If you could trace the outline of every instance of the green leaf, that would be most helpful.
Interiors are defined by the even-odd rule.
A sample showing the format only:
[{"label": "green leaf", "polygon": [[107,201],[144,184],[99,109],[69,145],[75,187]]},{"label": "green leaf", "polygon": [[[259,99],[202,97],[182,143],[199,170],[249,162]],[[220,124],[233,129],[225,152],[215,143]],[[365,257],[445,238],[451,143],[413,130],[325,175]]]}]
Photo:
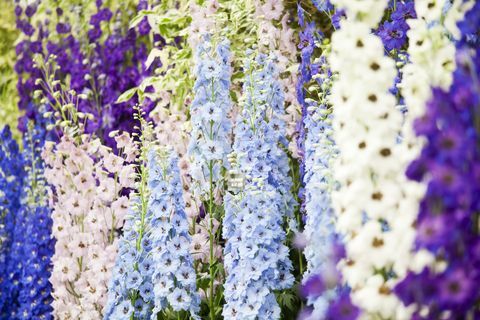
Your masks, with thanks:
[{"label": "green leaf", "polygon": [[137,92],[137,88],[135,87],[136,88],[132,88],[126,91],[120,95],[115,103],[120,103],[125,102],[131,99]]},{"label": "green leaf", "polygon": [[162,51],[161,50],[157,48],[153,48],[149,54],[145,63],[145,68],[148,69],[150,69],[149,68],[155,59],[155,58],[159,57],[162,53]]},{"label": "green leaf", "polygon": [[137,26],[143,19],[146,16],[154,13],[154,11],[153,11],[144,10],[140,11],[138,15],[133,18],[130,23],[129,28],[133,28]]}]

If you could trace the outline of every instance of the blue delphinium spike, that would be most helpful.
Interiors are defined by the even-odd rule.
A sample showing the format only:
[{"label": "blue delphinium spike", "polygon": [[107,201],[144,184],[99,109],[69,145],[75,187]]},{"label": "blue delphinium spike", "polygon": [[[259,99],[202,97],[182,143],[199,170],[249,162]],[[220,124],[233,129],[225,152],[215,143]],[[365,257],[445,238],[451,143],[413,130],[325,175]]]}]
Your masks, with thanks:
[{"label": "blue delphinium spike", "polygon": [[114,320],[129,319],[133,315],[135,319],[150,319],[153,300],[153,294],[152,290],[139,290],[142,286],[146,286],[151,283],[151,257],[149,254],[151,250],[151,244],[147,241],[143,241],[142,235],[146,226],[146,221],[142,222],[141,214],[139,210],[141,199],[137,194],[131,198],[131,207],[125,221],[123,228],[123,235],[120,240],[118,256],[109,289],[108,300],[104,313],[104,319]]},{"label": "blue delphinium spike", "polygon": [[22,207],[16,216],[15,231],[15,236],[10,257],[9,271],[10,281],[15,284],[16,291],[10,299],[18,299],[18,308],[15,312],[17,319],[53,319],[51,303],[53,299],[51,295],[52,286],[49,281],[52,269],[51,260],[54,249],[54,240],[51,236],[52,223],[51,212],[47,202],[46,182],[43,176],[44,164],[41,158],[41,151],[49,132],[45,129],[47,121],[43,117],[35,122],[29,122],[28,130],[24,135],[23,144],[24,148],[23,152],[26,175],[22,197]]},{"label": "blue delphinium spike", "polygon": [[199,311],[200,299],[196,289],[196,276],[193,266],[193,260],[189,251],[190,239],[184,201],[182,197],[182,187],[177,157],[171,149],[161,149],[157,150],[151,150],[149,156],[149,186],[151,193],[148,206],[150,221],[150,232],[146,233],[152,244],[153,276],[152,280],[154,296],[154,314],[163,310],[169,306],[175,311],[188,310],[194,319]]},{"label": "blue delphinium spike", "polygon": [[229,135],[231,128],[231,123],[227,116],[231,109],[230,92],[230,84],[231,68],[229,64],[230,54],[228,40],[223,40],[214,48],[209,36],[205,36],[204,41],[197,48],[195,73],[197,78],[194,85],[195,97],[190,109],[192,127],[191,136],[188,152],[192,160],[190,172],[194,181],[193,189],[199,196],[203,196],[209,192],[210,171],[212,174],[211,180],[215,183],[220,180],[221,169],[228,166],[227,155],[231,151]]},{"label": "blue delphinium spike", "polygon": [[16,313],[18,306],[16,299],[11,299],[12,296],[16,296],[18,292],[17,284],[11,282],[19,279],[10,276],[10,271],[12,262],[9,256],[14,242],[15,217],[21,211],[21,196],[25,172],[22,154],[20,152],[18,144],[12,137],[9,127],[7,125],[0,133],[0,319],[7,319]]},{"label": "blue delphinium spike", "polygon": [[223,229],[223,236],[227,241],[224,252],[225,266],[227,277],[225,285],[225,295],[226,303],[223,310],[223,316],[228,319],[279,319],[280,310],[273,291],[288,288],[293,284],[293,277],[290,273],[292,266],[288,256],[288,248],[282,243],[285,239],[285,232],[282,228],[284,218],[291,215],[290,211],[293,207],[293,199],[290,193],[291,181],[288,177],[288,163],[281,145],[283,143],[284,123],[281,119],[283,108],[283,96],[276,80],[277,75],[271,58],[260,54],[255,60],[252,52],[248,52],[244,68],[246,73],[244,87],[245,94],[241,113],[237,118],[235,136],[233,166],[238,179],[242,180],[243,187],[236,188],[237,193],[228,193],[224,198],[225,214]]},{"label": "blue delphinium spike", "polygon": [[[147,167],[148,177],[147,184],[148,194],[139,195],[133,200],[132,209],[126,220],[124,227],[124,233],[120,241],[120,248],[113,278],[109,288],[109,297],[104,318],[112,320],[121,319],[127,319],[133,315],[135,319],[156,319],[156,314],[170,307],[173,311],[188,310],[194,319],[198,318],[200,299],[196,290],[196,277],[193,267],[193,261],[189,251],[190,239],[188,232],[188,226],[182,194],[182,188],[177,158],[171,150],[151,148],[148,153]],[[141,199],[147,200],[146,211],[143,215],[139,213]]]},{"label": "blue delphinium spike", "polygon": [[[304,122],[306,131],[305,148],[305,172],[303,181],[305,186],[305,204],[306,222],[304,232],[307,243],[304,252],[307,263],[307,270],[304,276],[304,284],[309,282],[312,278],[319,274],[327,278],[329,273],[333,278],[334,269],[331,251],[336,240],[334,212],[331,206],[331,191],[335,186],[331,170],[331,164],[337,151],[331,136],[332,132],[328,102],[324,101],[312,102],[307,109],[307,113]],[[312,315],[307,319],[320,319],[324,318],[329,304],[336,295],[335,288],[319,294],[307,295],[307,304],[313,307]],[[328,70],[325,57],[321,56],[321,71],[327,73],[328,79]],[[327,88],[327,83],[322,87]]]}]

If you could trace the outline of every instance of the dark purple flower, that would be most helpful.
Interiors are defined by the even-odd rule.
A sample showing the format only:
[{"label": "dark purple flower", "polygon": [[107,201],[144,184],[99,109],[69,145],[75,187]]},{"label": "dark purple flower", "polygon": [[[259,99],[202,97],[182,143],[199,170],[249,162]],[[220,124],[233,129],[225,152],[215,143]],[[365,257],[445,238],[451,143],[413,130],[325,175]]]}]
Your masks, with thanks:
[{"label": "dark purple flower", "polygon": [[406,20],[416,18],[416,14],[415,10],[414,1],[410,0],[408,0],[404,2],[402,1],[397,1],[396,4],[396,9],[391,15],[391,19],[395,21],[401,21],[405,22]]},{"label": "dark purple flower", "polygon": [[312,298],[314,299],[322,294],[326,289],[326,285],[322,276],[318,275],[319,274],[315,274],[311,276],[310,276],[306,282],[302,284],[301,289],[301,293],[303,297],[307,297]]},{"label": "dark purple flower", "polygon": [[147,17],[146,17],[139,23],[138,28],[138,30],[140,35],[145,35],[149,34],[149,33],[151,29],[149,22]]},{"label": "dark purple flower", "polygon": [[406,34],[409,29],[409,27],[406,21],[409,19],[417,17],[416,15],[413,1],[408,0],[405,2],[397,1],[395,9],[390,15],[390,19],[385,21],[384,23],[380,25],[376,33],[382,40],[387,51],[396,50],[400,50],[404,46],[407,41],[407,36]]},{"label": "dark purple flower", "polygon": [[340,29],[340,22],[343,17],[346,17],[346,14],[344,10],[339,10],[337,9],[334,14],[333,14],[331,18],[332,24],[333,25],[335,29]]},{"label": "dark purple flower", "polygon": [[19,17],[22,13],[23,11],[21,7],[17,5],[16,4],[14,11],[16,16]]},{"label": "dark purple flower", "polygon": [[389,51],[396,49],[397,50],[401,48],[405,44],[407,39],[406,32],[408,29],[408,25],[404,22],[400,21],[396,21],[388,22],[388,21],[381,25],[377,34],[381,37],[386,49]]},{"label": "dark purple flower", "polygon": [[99,27],[101,22],[104,21],[109,21],[112,17],[113,15],[110,9],[106,8],[105,8],[103,9],[102,9],[96,14],[92,16],[90,20],[90,24],[96,27]]},{"label": "dark purple flower", "polygon": [[358,318],[360,314],[360,309],[352,304],[349,293],[344,293],[339,298],[329,305],[328,312],[327,310],[326,320],[354,320]]},{"label": "dark purple flower", "polygon": [[467,275],[465,270],[460,268],[448,271],[439,282],[439,293],[440,301],[444,304],[453,306],[457,307],[461,307],[466,306],[466,303],[470,302],[475,295],[472,294],[478,289],[473,282],[472,277]]},{"label": "dark purple flower", "polygon": [[56,31],[60,34],[64,34],[69,33],[71,29],[69,24],[67,23],[58,23],[56,27]]},{"label": "dark purple flower", "polygon": [[25,15],[29,18],[30,18],[34,15],[36,11],[36,7],[31,5],[28,5],[25,10]]}]

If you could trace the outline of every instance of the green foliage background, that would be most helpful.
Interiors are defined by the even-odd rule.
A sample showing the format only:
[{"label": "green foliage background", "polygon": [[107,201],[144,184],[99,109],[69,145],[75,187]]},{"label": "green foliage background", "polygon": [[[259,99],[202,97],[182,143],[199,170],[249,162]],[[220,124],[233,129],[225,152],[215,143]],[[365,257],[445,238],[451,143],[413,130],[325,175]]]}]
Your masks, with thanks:
[{"label": "green foliage background", "polygon": [[16,89],[17,78],[14,70],[15,56],[15,44],[18,34],[15,25],[14,2],[4,0],[1,2],[2,8],[0,11],[0,128],[6,125],[10,126],[16,139],[19,140],[20,135],[17,129],[17,121],[20,114],[17,105],[18,97]]}]

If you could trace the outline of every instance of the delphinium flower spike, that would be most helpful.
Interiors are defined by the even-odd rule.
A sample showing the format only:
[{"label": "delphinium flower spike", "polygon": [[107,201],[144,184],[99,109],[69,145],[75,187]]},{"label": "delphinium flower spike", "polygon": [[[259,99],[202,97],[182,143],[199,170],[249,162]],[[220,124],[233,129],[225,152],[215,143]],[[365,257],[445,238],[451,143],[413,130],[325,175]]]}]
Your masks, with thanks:
[{"label": "delphinium flower spike", "polygon": [[114,273],[109,285],[108,300],[104,316],[104,320],[129,319],[149,319],[153,314],[152,310],[154,300],[152,279],[153,265],[152,254],[152,242],[148,236],[149,228],[148,224],[151,219],[152,211],[147,208],[150,192],[148,185],[149,174],[147,166],[148,160],[148,152],[151,144],[152,134],[151,124],[144,119],[144,112],[137,106],[136,119],[140,121],[139,138],[136,144],[139,154],[136,160],[138,164],[135,188],[135,192],[130,198],[130,207],[123,228],[123,234],[119,242],[119,252],[115,264]]},{"label": "delphinium flower spike", "polygon": [[[307,287],[319,277],[323,277],[325,292],[307,292],[307,304],[313,308],[312,312],[308,319],[320,319],[324,318],[329,305],[337,295],[335,284],[330,278],[335,278],[335,267],[331,258],[337,236],[335,229],[335,217],[331,203],[331,192],[336,186],[332,173],[333,161],[336,155],[336,149],[332,136],[332,111],[329,99],[332,76],[328,66],[327,59],[329,48],[329,43],[321,46],[322,54],[319,59],[314,59],[318,66],[318,74],[313,77],[321,83],[317,89],[318,100],[308,99],[304,121],[305,131],[305,173],[303,179],[305,187],[305,209],[306,221],[303,233],[306,243],[304,253],[307,263],[307,270],[303,278],[303,282]],[[312,92],[313,84],[309,87]]]},{"label": "delphinium flower spike", "polygon": [[390,90],[394,82],[397,70],[393,59],[387,56],[381,39],[371,32],[383,17],[389,1],[364,1],[360,7],[350,1],[334,0],[334,4],[345,10],[346,17],[332,36],[332,52],[329,57],[331,69],[338,74],[332,88],[334,140],[340,150],[333,169],[334,177],[341,185],[332,192],[332,201],[337,217],[336,227],[345,242],[346,256],[340,263],[343,278],[351,290],[352,300],[366,315],[383,318],[410,319],[410,310],[404,307],[391,290],[395,283],[406,271],[406,263],[410,258],[410,244],[414,234],[412,226],[416,217],[415,202],[407,194],[418,190],[404,177],[405,161],[401,158],[405,151],[405,145],[397,142],[402,124],[402,114],[396,107],[396,98]]},{"label": "delphinium flower spike", "polygon": [[206,294],[208,299],[210,319],[215,319],[215,278],[217,273],[215,265],[218,260],[216,253],[217,249],[216,244],[219,236],[217,230],[217,213],[216,207],[219,202],[218,196],[223,192],[223,170],[228,167],[227,154],[231,151],[230,141],[231,121],[227,118],[231,109],[230,92],[230,79],[231,73],[229,43],[226,39],[216,44],[209,35],[205,35],[202,43],[196,48],[196,64],[195,69],[196,79],[194,87],[195,97],[190,108],[191,122],[192,126],[191,135],[188,151],[191,161],[190,170],[192,178],[193,194],[204,203],[207,213],[207,217],[198,223],[208,231],[208,240],[206,244],[209,248],[208,259],[208,272],[209,282]]},{"label": "delphinium flower spike", "polygon": [[288,24],[292,20],[288,10],[282,1],[272,0],[263,1],[259,0],[255,0],[255,21],[258,25],[257,35],[258,39],[258,45],[267,52],[274,54],[278,60],[276,64],[279,73],[283,75],[279,80],[284,93],[285,105],[285,109],[283,118],[286,122],[286,136],[288,137],[289,149],[294,157],[298,157],[300,155],[297,149],[296,138],[296,127],[300,117],[300,108],[296,96],[297,73],[290,70],[297,65],[297,49],[296,47],[293,28]]},{"label": "delphinium flower spike", "polygon": [[14,243],[14,239],[15,219],[22,209],[21,198],[25,174],[24,167],[24,161],[17,142],[13,138],[10,130],[7,125],[0,131],[0,318],[7,319],[15,315],[18,305],[17,301],[10,298],[16,295],[17,287],[11,280],[16,280],[11,278],[9,274],[9,267],[11,250]]},{"label": "delphinium flower spike", "polygon": [[199,319],[197,315],[200,304],[200,299],[196,287],[196,276],[190,251],[189,223],[185,211],[185,207],[182,195],[182,186],[178,164],[178,158],[174,153],[173,149],[163,147],[158,149],[153,148],[149,151],[148,160],[148,168],[149,174],[148,185],[150,192],[148,207],[149,228],[147,236],[152,246],[152,254],[153,270],[152,279],[154,298],[154,314],[164,311],[170,306],[176,313],[183,310],[189,311],[193,319]]},{"label": "delphinium flower spike", "polygon": [[11,314],[11,318],[20,319],[52,319],[52,306],[51,286],[49,279],[52,270],[51,259],[54,248],[54,240],[51,235],[52,221],[50,216],[52,212],[48,206],[47,188],[43,174],[44,166],[41,156],[41,149],[50,134],[45,129],[48,121],[39,115],[34,123],[28,123],[28,130],[24,134],[23,145],[24,163],[26,173],[24,187],[22,191],[22,207],[15,217],[15,233],[8,265],[9,269],[9,280],[13,285],[16,291],[10,293],[10,303],[18,303],[16,310]]},{"label": "delphinium flower spike", "polygon": [[[136,149],[127,133],[115,136],[119,155],[115,155],[111,149],[103,145],[99,139],[83,133],[81,121],[85,119],[85,114],[78,112],[72,104],[65,106],[56,104],[54,108],[68,113],[63,120],[57,120],[63,134],[59,143],[46,142],[42,155],[46,165],[45,177],[50,189],[50,205],[53,209],[52,216],[53,224],[52,233],[56,240],[55,253],[52,258],[53,266],[52,276],[54,317],[65,319],[97,319],[103,317],[103,311],[107,298],[107,289],[117,253],[118,230],[123,225],[124,217],[128,208],[128,188],[132,188],[134,168],[130,162],[135,160]],[[62,90],[59,96],[66,96]]]},{"label": "delphinium flower spike", "polygon": [[272,60],[261,54],[255,59],[253,52],[248,52],[245,67],[246,74],[244,86],[245,95],[243,99],[241,113],[237,118],[235,133],[234,152],[231,156],[238,185],[233,186],[233,193],[227,193],[224,200],[225,216],[223,223],[223,236],[227,241],[224,252],[227,277],[225,285],[225,295],[226,303],[223,309],[223,317],[230,319],[279,319],[280,309],[276,301],[273,291],[289,288],[293,283],[293,277],[290,273],[292,266],[288,256],[288,249],[284,244],[285,232],[282,228],[283,222],[290,207],[283,193],[286,189],[288,166],[281,167],[283,158],[279,138],[284,129],[284,124],[276,117],[269,119],[268,114],[280,112],[284,102],[270,89],[275,87],[275,70]]},{"label": "delphinium flower spike", "polygon": [[475,319],[478,315],[479,290],[475,285],[480,281],[478,266],[480,262],[479,247],[480,239],[478,225],[480,202],[480,186],[478,182],[480,177],[480,129],[479,125],[480,113],[480,87],[478,81],[480,74],[480,51],[478,46],[469,41],[478,36],[477,29],[470,26],[478,26],[480,22],[480,3],[476,2],[459,27],[463,34],[457,46],[457,69],[453,74],[453,82],[448,91],[440,87],[434,88],[423,117],[415,121],[414,128],[418,135],[425,138],[426,142],[419,157],[408,167],[407,174],[410,179],[427,183],[427,189],[419,208],[415,246],[419,250],[428,250],[435,258],[435,262],[420,270],[411,270],[402,282],[395,287],[395,292],[405,304],[414,310],[414,319],[440,319],[446,316],[450,316],[460,319]]}]

